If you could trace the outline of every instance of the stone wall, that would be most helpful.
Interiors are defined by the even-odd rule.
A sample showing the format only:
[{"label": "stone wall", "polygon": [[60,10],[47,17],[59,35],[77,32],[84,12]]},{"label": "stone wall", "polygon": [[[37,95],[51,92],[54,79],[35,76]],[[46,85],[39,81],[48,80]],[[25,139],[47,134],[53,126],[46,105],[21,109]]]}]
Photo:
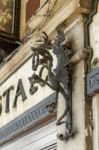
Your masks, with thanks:
[{"label": "stone wall", "polygon": [[[99,31],[98,33],[99,25],[99,3],[96,9],[97,11],[97,12],[93,18],[93,21],[90,26],[90,44],[93,50],[93,56],[91,62],[91,69],[98,68],[99,66],[99,49],[98,51],[99,45]],[[93,98],[92,103],[93,101],[93,129],[94,127],[93,134],[93,149],[98,150],[99,148],[99,116],[98,118],[99,114],[99,95],[98,93],[94,95]]]},{"label": "stone wall", "polygon": [[[41,34],[44,30],[52,41],[55,39],[57,33],[56,29],[63,30],[65,34],[66,42],[71,42],[74,54],[82,51],[85,47],[84,43],[85,39],[84,26],[86,17],[85,13],[86,14],[90,13],[92,9],[92,1],[90,0],[87,2],[84,0],[55,0],[51,1],[50,6],[50,15],[46,17],[44,16],[39,16],[46,13],[49,4],[48,3],[41,9],[26,23],[25,20],[25,4],[24,0],[21,1],[22,8],[21,11],[21,25],[20,27],[21,31],[20,36],[23,41],[22,45],[18,48],[15,51],[9,58],[8,57],[0,70],[0,96],[3,98],[0,102],[2,105],[2,112],[0,118],[0,127],[2,127],[8,123],[15,118],[19,116],[29,109],[37,104],[54,92],[48,86],[42,87],[39,86],[39,90],[33,95],[30,94],[29,91],[30,84],[28,78],[33,74],[32,67],[32,54],[31,47],[38,47],[37,41],[41,39]],[[88,103],[86,102],[87,98],[86,93],[86,88],[85,86],[86,82],[85,78],[86,72],[86,60],[82,59],[73,66],[72,75],[73,80],[72,81],[72,102],[73,128],[77,130],[77,134],[72,138],[67,141],[62,141],[58,139],[57,142],[57,150],[71,150],[73,149],[78,150],[89,150],[93,149],[91,140],[92,136],[92,129],[88,118],[90,118],[90,111]],[[98,13],[97,13],[90,28],[91,45],[94,50],[94,55],[93,60],[98,54]],[[98,100],[97,102],[98,95],[96,95],[93,100],[94,120],[95,124],[94,137],[94,146],[94,150],[98,150],[98,126],[99,122],[98,117]],[[14,99],[19,79],[22,79],[23,86],[26,93],[27,99],[23,102],[21,97],[18,98],[17,107],[13,108]],[[6,113],[5,110],[5,98],[3,95],[4,91],[9,88],[12,84],[14,86],[14,90],[11,91],[10,100],[10,112]],[[61,94],[59,96],[58,102],[57,117],[59,118],[63,112],[65,108],[64,100]],[[58,127],[57,133],[65,133],[65,124]],[[29,36],[25,37],[28,32],[32,32]],[[27,33],[25,32],[26,28],[29,29]],[[55,55],[54,57],[55,63],[56,63]],[[97,36],[96,34],[97,31]],[[97,103],[97,108],[96,106]],[[90,134],[89,132],[90,129]]]}]

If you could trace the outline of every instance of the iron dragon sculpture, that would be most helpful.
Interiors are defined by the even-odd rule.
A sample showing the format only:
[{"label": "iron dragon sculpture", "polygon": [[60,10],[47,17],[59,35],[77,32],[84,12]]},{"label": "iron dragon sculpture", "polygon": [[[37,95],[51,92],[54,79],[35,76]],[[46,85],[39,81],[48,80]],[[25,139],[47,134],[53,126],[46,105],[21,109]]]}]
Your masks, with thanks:
[{"label": "iron dragon sculpture", "polygon": [[[56,39],[54,41],[52,44],[45,32],[43,32],[44,44],[41,45],[37,48],[32,47],[33,54],[32,67],[32,68],[34,72],[32,76],[29,79],[31,85],[30,90],[31,94],[34,94],[38,89],[38,87],[34,85],[37,83],[38,83],[42,86],[46,85],[48,86],[56,92],[56,102],[47,106],[48,111],[51,113],[54,111],[57,105],[58,97],[58,96],[60,92],[63,96],[65,101],[66,106],[63,114],[58,119],[56,124],[58,126],[64,123],[66,124],[66,133],[64,134],[57,134],[58,139],[68,141],[69,138],[74,136],[77,132],[77,131],[73,129],[72,120],[72,66],[70,62],[70,60],[73,54],[73,51],[70,43],[66,43],[65,40],[65,36],[63,32],[59,31],[58,31]],[[53,54],[56,55],[57,60],[57,64],[55,69],[53,69],[53,57],[50,51],[51,49],[53,50]],[[43,70],[46,68],[48,71],[48,75],[45,80],[42,77]],[[37,75],[35,72],[39,66],[42,66]],[[66,122],[62,121],[64,117],[66,117],[67,116]]]}]

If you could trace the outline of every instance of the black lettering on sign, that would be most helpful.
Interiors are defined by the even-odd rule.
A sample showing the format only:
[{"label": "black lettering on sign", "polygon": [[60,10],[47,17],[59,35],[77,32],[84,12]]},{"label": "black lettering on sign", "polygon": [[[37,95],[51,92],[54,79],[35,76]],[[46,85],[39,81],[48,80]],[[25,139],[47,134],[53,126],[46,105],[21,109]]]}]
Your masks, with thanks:
[{"label": "black lettering on sign", "polygon": [[4,97],[6,97],[6,102],[5,111],[7,114],[10,110],[9,106],[10,100],[10,94],[11,90],[14,90],[14,86],[10,86],[3,94]]},{"label": "black lettering on sign", "polygon": [[19,96],[22,96],[22,101],[24,101],[28,98],[27,97],[25,93],[24,87],[21,79],[19,79],[18,83],[15,97],[13,107],[16,107],[17,105],[17,101]]}]

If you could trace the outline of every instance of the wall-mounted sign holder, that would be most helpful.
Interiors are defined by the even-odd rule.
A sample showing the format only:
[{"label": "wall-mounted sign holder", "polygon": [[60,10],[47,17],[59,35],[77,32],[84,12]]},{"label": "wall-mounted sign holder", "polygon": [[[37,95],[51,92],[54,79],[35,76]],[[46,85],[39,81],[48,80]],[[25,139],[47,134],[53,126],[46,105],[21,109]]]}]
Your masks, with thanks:
[{"label": "wall-mounted sign holder", "polygon": [[[30,79],[31,87],[31,92],[34,94],[36,91],[37,93],[38,87],[34,85],[38,83],[42,86],[46,85],[48,86],[55,91],[56,91],[56,104],[55,103],[50,107],[52,107],[50,112],[54,112],[51,110],[55,109],[55,106],[57,103],[59,92],[63,95],[65,101],[66,107],[65,105],[65,109],[61,117],[59,118],[58,119],[56,124],[59,126],[60,125],[64,123],[66,126],[66,133],[64,134],[58,134],[57,137],[61,140],[66,140],[66,142],[69,138],[74,136],[77,132],[77,131],[73,129],[72,116],[72,76],[72,66],[70,62],[70,60],[73,54],[72,48],[70,44],[65,42],[65,36],[63,32],[58,31],[58,33],[56,39],[55,38],[53,45],[51,42],[48,37],[46,33],[42,33],[44,34],[44,40],[45,40],[44,44],[43,44],[37,48],[33,48],[32,46],[33,55],[32,68],[34,72],[32,76],[28,79]],[[53,68],[53,57],[50,51],[53,50],[53,54],[56,55],[57,59],[57,65],[55,69],[51,69]],[[42,78],[42,74],[45,67],[48,71],[48,75],[45,80]],[[36,72],[41,65],[41,68],[38,74]],[[66,117],[67,115],[67,119],[66,122],[63,121],[63,118]],[[48,105],[47,107],[49,107]]]}]

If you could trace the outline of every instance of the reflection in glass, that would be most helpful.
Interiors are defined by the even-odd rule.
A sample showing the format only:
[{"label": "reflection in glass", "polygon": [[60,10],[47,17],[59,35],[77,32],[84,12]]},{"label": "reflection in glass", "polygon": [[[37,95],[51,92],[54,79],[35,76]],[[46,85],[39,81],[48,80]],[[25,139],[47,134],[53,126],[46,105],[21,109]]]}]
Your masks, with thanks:
[{"label": "reflection in glass", "polygon": [[13,31],[13,16],[14,4],[14,0],[0,0],[0,30],[8,33],[12,33]]}]

